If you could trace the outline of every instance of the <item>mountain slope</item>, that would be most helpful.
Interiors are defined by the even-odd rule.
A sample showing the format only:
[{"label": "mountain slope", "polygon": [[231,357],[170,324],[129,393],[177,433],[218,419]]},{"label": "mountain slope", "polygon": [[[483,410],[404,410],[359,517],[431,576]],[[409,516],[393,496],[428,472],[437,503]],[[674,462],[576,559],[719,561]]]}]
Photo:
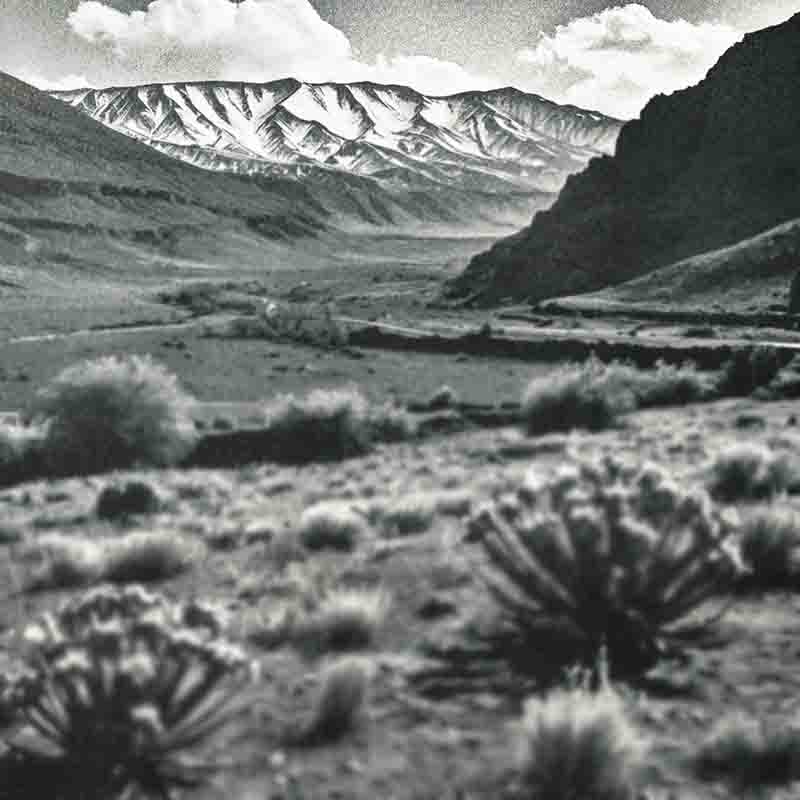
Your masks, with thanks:
[{"label": "mountain slope", "polygon": [[536,215],[530,227],[496,244],[491,250],[475,257],[462,275],[448,288],[451,294],[489,304],[507,297],[537,299],[598,289],[621,282],[691,256],[730,245],[800,215],[800,13],[784,23],[749,35],[723,55],[700,84],[669,96],[657,96],[645,107],[639,120],[627,123],[620,133],[615,156],[594,159],[583,173],[570,177],[553,207]]},{"label": "mountain slope", "polygon": [[591,157],[612,151],[622,123],[602,115],[555,103],[511,88],[431,98],[406,87],[371,84],[310,84],[288,79],[265,84],[219,82],[183,83],[58,92],[53,95],[107,125],[168,154],[209,169],[233,170],[244,173],[281,174],[311,166],[381,179],[388,169],[396,184],[411,189],[430,186],[431,182],[467,191],[556,193],[568,175],[583,167]]}]

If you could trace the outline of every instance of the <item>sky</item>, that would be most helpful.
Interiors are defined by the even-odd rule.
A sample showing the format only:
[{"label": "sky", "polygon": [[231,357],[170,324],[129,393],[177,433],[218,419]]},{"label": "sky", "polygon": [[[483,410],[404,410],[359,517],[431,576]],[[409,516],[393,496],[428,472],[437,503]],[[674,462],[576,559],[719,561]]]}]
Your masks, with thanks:
[{"label": "sky", "polygon": [[194,80],[268,81],[290,76],[314,82],[368,80],[406,85],[436,95],[511,85],[556,100],[623,118],[635,117],[653,94],[668,93],[698,82],[724,51],[747,32],[779,22],[800,11],[800,0],[642,0],[636,3],[565,0],[245,0],[238,7],[227,0],[0,0],[0,69],[45,89]]}]

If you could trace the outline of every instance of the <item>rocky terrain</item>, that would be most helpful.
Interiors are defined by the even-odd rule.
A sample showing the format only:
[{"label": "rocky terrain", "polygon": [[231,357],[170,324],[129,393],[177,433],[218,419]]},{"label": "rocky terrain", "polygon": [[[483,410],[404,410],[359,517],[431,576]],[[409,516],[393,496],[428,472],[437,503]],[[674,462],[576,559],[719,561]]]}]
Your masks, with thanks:
[{"label": "rocky terrain", "polygon": [[583,173],[570,178],[552,208],[537,214],[530,226],[474,258],[462,276],[452,283],[451,293],[493,304],[507,297],[535,300],[608,287],[699,254],[729,246],[800,216],[800,147],[800,82],[800,14],[784,23],[749,35],[725,53],[700,84],[668,96],[657,96],[649,102],[638,119],[627,123],[621,131],[615,155],[594,159]]}]

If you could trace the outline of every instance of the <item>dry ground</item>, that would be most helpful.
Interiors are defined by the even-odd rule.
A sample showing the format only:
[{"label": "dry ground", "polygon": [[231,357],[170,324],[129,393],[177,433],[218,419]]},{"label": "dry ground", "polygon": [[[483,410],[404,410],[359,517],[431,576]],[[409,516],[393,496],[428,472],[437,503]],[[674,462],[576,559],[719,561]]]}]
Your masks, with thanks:
[{"label": "dry ground", "polygon": [[[465,621],[491,618],[492,606],[474,569],[479,549],[464,541],[466,515],[482,500],[535,464],[554,466],[571,457],[612,453],[664,463],[689,483],[703,483],[708,459],[732,441],[765,441],[774,447],[798,450],[794,404],[729,401],[710,405],[635,414],[611,432],[526,439],[515,430],[485,431],[415,444],[386,446],[365,457],[337,464],[290,468],[265,465],[227,472],[152,471],[25,485],[0,493],[6,587],[18,587],[30,568],[20,555],[47,531],[107,538],[129,528],[161,529],[191,536],[207,545],[206,555],[186,574],[159,587],[172,596],[218,599],[233,612],[232,637],[247,641],[249,652],[262,663],[263,679],[252,689],[252,708],[232,739],[217,749],[233,763],[210,788],[191,795],[200,798],[340,798],[367,799],[501,798],[507,789],[514,748],[513,722],[519,717],[522,698],[537,687],[476,652],[473,661],[477,673],[469,679],[430,658],[431,650],[466,645]],[[800,679],[797,668],[800,598],[783,592],[741,598],[720,626],[720,636],[712,645],[691,651],[688,664],[673,667],[647,688],[619,686],[650,749],[647,797],[684,800],[731,797],[726,787],[699,784],[684,764],[715,720],[736,709],[784,726],[794,719]],[[310,749],[286,748],[279,735],[286,721],[309,715],[321,663],[286,648],[273,651],[258,645],[258,634],[288,589],[280,559],[305,507],[333,499],[368,512],[374,523],[352,554],[307,553],[306,567],[325,564],[361,582],[385,588],[392,597],[391,611],[368,655],[377,666],[369,705],[356,730],[339,742]],[[99,520],[94,509],[101,488],[133,478],[149,482],[161,496],[162,512],[115,525]],[[52,591],[7,597],[0,606],[0,642],[7,656],[15,651],[14,630],[39,611],[57,606],[69,593]],[[393,510],[411,505],[421,520],[416,531],[403,535],[390,522]],[[796,796],[791,787],[764,795],[779,800]]]}]

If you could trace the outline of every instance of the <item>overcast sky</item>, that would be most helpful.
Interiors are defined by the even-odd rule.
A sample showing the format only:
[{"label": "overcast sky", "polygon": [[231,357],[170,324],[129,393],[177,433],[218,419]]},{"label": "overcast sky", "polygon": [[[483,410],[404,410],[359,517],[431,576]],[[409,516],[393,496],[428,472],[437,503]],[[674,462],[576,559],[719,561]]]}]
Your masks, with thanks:
[{"label": "overcast sky", "polygon": [[571,0],[246,0],[238,8],[227,0],[0,0],[0,68],[42,87],[101,86],[153,82],[214,79],[264,81],[290,76],[313,81],[369,80],[405,84],[435,94],[508,85],[624,118],[635,116],[652,94],[672,91],[697,82],[724,51],[747,31],[779,22],[800,11],[800,0],[647,0],[630,4]]}]

